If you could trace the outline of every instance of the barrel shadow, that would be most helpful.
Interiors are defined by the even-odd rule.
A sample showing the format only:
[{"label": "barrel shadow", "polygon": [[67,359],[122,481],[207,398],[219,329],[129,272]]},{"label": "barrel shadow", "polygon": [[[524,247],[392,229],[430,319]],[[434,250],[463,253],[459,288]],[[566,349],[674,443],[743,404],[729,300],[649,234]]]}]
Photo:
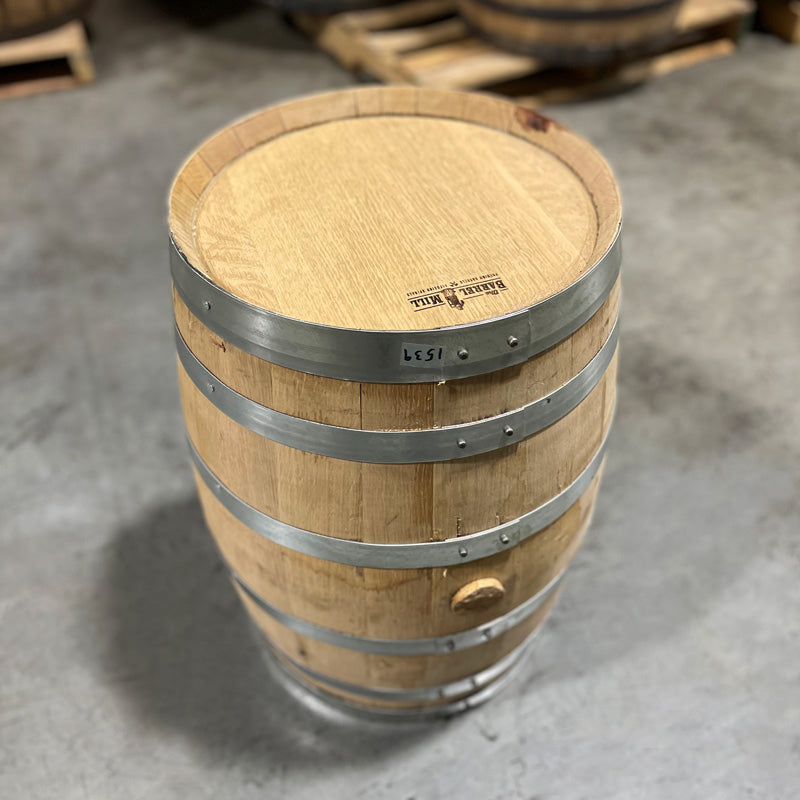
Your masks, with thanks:
[{"label": "barrel shadow", "polygon": [[792,475],[800,453],[784,434],[787,424],[780,411],[762,403],[754,393],[738,390],[736,383],[722,383],[702,355],[676,351],[641,336],[622,342],[618,407],[594,519],[585,542],[572,564],[559,602],[547,625],[547,647],[536,654],[537,670],[522,681],[518,691],[535,691],[537,685],[566,682],[644,648],[661,648],[673,641],[682,647],[695,640],[682,633],[694,621],[715,613],[735,586],[744,604],[760,602],[751,576],[766,552],[784,548],[791,519],[797,513],[796,488]]},{"label": "barrel shadow", "polygon": [[[792,473],[781,465],[796,461],[798,452],[778,435],[784,422],[745,394],[711,381],[701,360],[682,354],[673,358],[657,345],[635,342],[623,346],[619,409],[594,523],[565,583],[562,598],[519,678],[497,703],[533,699],[540,688],[571,681],[643,648],[660,648],[680,638],[692,621],[710,614],[731,587],[747,592],[748,571],[765,549],[781,546],[786,527],[797,514]],[[98,597],[102,618],[93,635],[102,639],[103,672],[144,723],[155,728],[174,730],[211,754],[234,753],[270,768],[320,761],[347,764],[380,759],[442,731],[443,722],[410,727],[324,717],[305,708],[288,693],[264,662],[263,646],[228,582],[194,497],[151,510],[118,531],[109,550]],[[491,705],[472,713],[479,722],[495,713]]]},{"label": "barrel shadow", "polygon": [[98,645],[104,675],[138,718],[147,726],[175,731],[209,754],[233,753],[262,764],[265,770],[317,761],[348,763],[378,759],[386,752],[397,752],[439,726],[372,723],[335,713],[323,715],[298,702],[276,678],[259,633],[253,628],[225,573],[203,521],[198,502],[193,498],[151,510],[134,523],[119,530],[109,551],[98,599],[103,618],[93,627],[105,640]]}]

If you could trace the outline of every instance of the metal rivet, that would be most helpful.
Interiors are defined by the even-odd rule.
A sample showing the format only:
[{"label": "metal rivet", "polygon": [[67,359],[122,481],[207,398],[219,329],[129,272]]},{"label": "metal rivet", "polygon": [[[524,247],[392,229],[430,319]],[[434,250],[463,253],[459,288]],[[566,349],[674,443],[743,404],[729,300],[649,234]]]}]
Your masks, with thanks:
[{"label": "metal rivet", "polygon": [[467,548],[462,546],[463,547],[460,547],[458,552],[461,557],[465,557],[469,554]]},{"label": "metal rivet", "polygon": [[503,533],[504,534],[501,534],[499,538],[502,544],[506,545],[509,544],[510,539],[509,538],[507,534]]},{"label": "metal rivet", "polygon": [[487,629],[482,630],[482,635],[485,640],[489,640],[491,638],[492,634],[491,629]]},{"label": "metal rivet", "polygon": [[466,440],[462,439],[458,439],[457,442],[457,446],[461,449],[465,449],[467,444]]},{"label": "metal rivet", "polygon": [[549,397],[547,397],[545,402],[547,403],[545,404],[549,404],[551,402],[551,398]]},{"label": "metal rivet", "polygon": [[215,390],[215,385],[210,383],[209,382],[208,387],[209,392],[213,393]]},{"label": "metal rivet", "polygon": [[466,360],[468,358],[469,354],[468,350],[465,348],[460,348],[457,352],[458,358],[462,360]]},{"label": "metal rivet", "polygon": [[455,650],[455,641],[451,639],[446,642],[446,646],[448,650],[452,651]]},{"label": "metal rivet", "polygon": [[518,346],[519,342],[518,338],[512,335],[508,336],[507,341],[508,345],[513,348]]},{"label": "metal rivet", "polygon": [[206,311],[209,311],[211,308],[211,304],[209,301],[205,301],[204,300],[203,305]]},{"label": "metal rivet", "polygon": [[514,434],[514,430],[511,426],[507,425],[503,428],[504,433],[508,436],[512,436]]}]

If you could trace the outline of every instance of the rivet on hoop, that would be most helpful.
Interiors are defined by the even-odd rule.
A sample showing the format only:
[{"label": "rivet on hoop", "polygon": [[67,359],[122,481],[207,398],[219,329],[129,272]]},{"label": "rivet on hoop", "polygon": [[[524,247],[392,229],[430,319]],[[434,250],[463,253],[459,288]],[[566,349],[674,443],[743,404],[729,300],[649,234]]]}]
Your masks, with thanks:
[{"label": "rivet on hoop", "polygon": [[518,338],[512,335],[508,335],[507,342],[508,346],[513,348],[518,346],[519,342]]},{"label": "rivet on hoop", "polygon": [[505,545],[509,544],[510,540],[507,534],[503,533],[499,535],[499,538],[501,543]]},{"label": "rivet on hoop", "polygon": [[462,347],[457,352],[458,358],[462,360],[466,360],[468,358],[469,354],[468,350],[467,349]]},{"label": "rivet on hoop", "polygon": [[457,446],[461,449],[465,449],[467,444],[466,440],[462,439],[458,439],[457,442]]},{"label": "rivet on hoop", "polygon": [[211,394],[212,393],[215,391],[215,385],[210,383],[208,385],[208,390]]},{"label": "rivet on hoop", "polygon": [[467,556],[468,555],[468,551],[466,547],[461,546],[460,548],[459,546],[459,554],[462,558]]},{"label": "rivet on hoop", "polygon": [[455,650],[455,641],[451,639],[446,642],[446,646],[449,651],[451,651]]},{"label": "rivet on hoop", "polygon": [[506,436],[511,436],[514,434],[514,430],[511,426],[507,425],[505,426],[504,426],[503,430]]},{"label": "rivet on hoop", "polygon": [[209,311],[211,309],[211,305],[210,301],[207,301],[207,300],[203,302],[203,307],[204,307],[206,311]]}]

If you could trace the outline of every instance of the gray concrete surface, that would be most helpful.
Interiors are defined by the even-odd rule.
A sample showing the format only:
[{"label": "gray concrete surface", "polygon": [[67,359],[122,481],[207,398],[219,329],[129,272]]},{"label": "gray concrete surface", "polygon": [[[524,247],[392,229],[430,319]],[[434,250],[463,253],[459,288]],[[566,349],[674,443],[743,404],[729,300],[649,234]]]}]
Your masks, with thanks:
[{"label": "gray concrete surface", "polygon": [[615,166],[626,200],[624,333],[619,410],[596,521],[556,611],[517,683],[491,704],[448,722],[398,728],[330,720],[302,708],[276,684],[204,532],[187,465],[174,373],[164,218],[167,183],[185,154],[210,131],[250,109],[294,94],[349,84],[352,79],[263,10],[198,31],[143,5],[108,2],[94,14],[98,84],[83,90],[0,104],[0,263],[2,271],[0,622],[0,798],[135,798],[318,798],[527,800],[644,798],[791,800],[800,796],[800,619],[798,466],[800,462],[799,87],[800,50],[754,35],[734,57],[669,76],[631,94],[550,112],[595,141]]}]

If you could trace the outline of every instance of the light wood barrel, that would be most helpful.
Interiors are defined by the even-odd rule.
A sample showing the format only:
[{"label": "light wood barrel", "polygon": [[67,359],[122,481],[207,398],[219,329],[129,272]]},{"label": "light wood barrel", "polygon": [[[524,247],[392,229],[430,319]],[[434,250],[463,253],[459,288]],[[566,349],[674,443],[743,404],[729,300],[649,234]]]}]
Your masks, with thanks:
[{"label": "light wood barrel", "polygon": [[536,56],[553,65],[579,66],[603,63],[662,49],[672,36],[672,27],[681,0],[459,0],[461,14],[472,29],[480,36],[505,49]]},{"label": "light wood barrel", "polygon": [[84,16],[91,5],[91,0],[0,0],[0,41],[38,34]]},{"label": "light wood barrel", "polygon": [[585,141],[540,115],[488,96],[400,87],[375,87],[319,95],[272,107],[229,126],[204,143],[181,168],[170,194],[171,261],[182,403],[203,513],[244,603],[285,667],[307,685],[339,701],[391,714],[448,713],[485,697],[500,684],[554,604],[563,574],[580,544],[593,510],[614,403],[618,304],[620,200],[610,168]]}]

